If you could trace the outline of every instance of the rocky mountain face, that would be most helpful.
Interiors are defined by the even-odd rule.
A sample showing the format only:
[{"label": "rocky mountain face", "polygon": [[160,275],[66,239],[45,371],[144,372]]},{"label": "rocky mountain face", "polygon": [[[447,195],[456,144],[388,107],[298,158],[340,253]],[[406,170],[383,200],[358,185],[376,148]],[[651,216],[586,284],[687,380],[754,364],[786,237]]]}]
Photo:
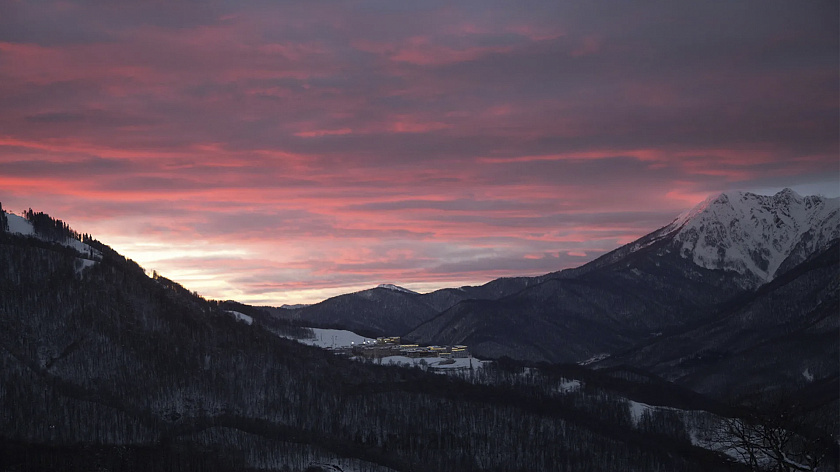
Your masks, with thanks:
[{"label": "rocky mountain face", "polygon": [[[712,197],[682,214],[668,225],[580,267],[538,277],[498,279],[482,286],[441,290],[423,295],[387,286],[341,296],[287,313],[307,325],[348,329],[372,336],[403,335],[406,339],[423,344],[467,344],[476,355],[495,358],[504,356],[529,361],[580,362],[592,357],[613,354],[668,338],[669,334],[695,329],[695,339],[727,315],[743,309],[757,289],[789,273],[801,283],[807,271],[795,269],[819,253],[831,260],[830,248],[840,237],[840,199],[815,196],[802,197],[787,188],[771,197],[736,191]],[[777,317],[793,318],[809,304],[805,298],[788,297]],[[815,282],[827,287],[827,293],[837,293],[828,280]],[[651,357],[650,362],[632,364],[647,367],[657,364]],[[701,351],[701,344],[681,343]]]},{"label": "rocky mountain face", "polygon": [[708,199],[689,212],[681,216],[666,228],[675,228],[674,243],[681,255],[702,267],[738,272],[753,288],[770,281],[778,275],[802,262],[811,255],[824,249],[840,236],[840,206],[837,199],[828,199],[818,196],[801,197],[789,188],[771,196],[763,196],[750,193],[735,192]]},{"label": "rocky mountain face", "polygon": [[554,275],[568,278],[605,267],[649,246],[665,241],[669,243],[661,246],[660,255],[676,252],[699,267],[730,272],[743,288],[755,288],[826,248],[840,236],[840,198],[826,198],[819,196],[802,197],[788,188],[772,196],[764,196],[746,192],[733,192],[711,197],[680,215],[670,224],[578,268],[565,270]]}]

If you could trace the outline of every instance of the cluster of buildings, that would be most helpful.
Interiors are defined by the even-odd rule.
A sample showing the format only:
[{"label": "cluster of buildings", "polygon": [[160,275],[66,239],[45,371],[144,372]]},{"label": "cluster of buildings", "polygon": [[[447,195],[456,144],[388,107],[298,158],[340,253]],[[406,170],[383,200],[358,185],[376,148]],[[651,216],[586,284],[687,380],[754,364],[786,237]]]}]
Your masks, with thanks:
[{"label": "cluster of buildings", "polygon": [[470,356],[466,346],[462,345],[446,346],[429,346],[421,347],[416,344],[401,344],[401,337],[381,337],[373,341],[369,341],[359,345],[353,345],[352,350],[353,354],[365,357],[378,358],[394,356],[401,356],[413,358],[441,358],[445,359],[460,358],[466,358]]}]

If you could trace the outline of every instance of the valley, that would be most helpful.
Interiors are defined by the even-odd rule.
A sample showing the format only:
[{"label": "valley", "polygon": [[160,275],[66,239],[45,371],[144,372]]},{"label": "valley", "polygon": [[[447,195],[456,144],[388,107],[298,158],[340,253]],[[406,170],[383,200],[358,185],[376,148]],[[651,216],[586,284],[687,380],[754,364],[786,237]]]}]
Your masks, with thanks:
[{"label": "valley", "polygon": [[[0,238],[0,432],[0,470],[275,470],[280,471],[621,470],[740,471],[785,464],[793,470],[835,470],[837,461],[840,282],[838,199],[804,198],[787,191],[767,197],[741,193],[710,199],[663,228],[580,267],[532,278],[497,279],[483,286],[448,289],[422,294],[388,284],[306,306],[277,308],[206,299],[158,273],[150,274],[106,245],[44,214],[6,215]],[[773,228],[761,226],[775,215],[789,215]],[[739,218],[720,217],[737,207]]]}]

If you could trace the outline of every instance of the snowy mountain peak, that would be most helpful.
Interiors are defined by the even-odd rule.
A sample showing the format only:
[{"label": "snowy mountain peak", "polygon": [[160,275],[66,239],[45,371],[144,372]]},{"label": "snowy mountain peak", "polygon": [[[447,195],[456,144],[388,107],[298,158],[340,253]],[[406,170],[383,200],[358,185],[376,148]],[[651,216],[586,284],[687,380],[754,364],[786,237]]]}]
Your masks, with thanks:
[{"label": "snowy mountain peak", "polygon": [[840,198],[826,198],[819,196],[803,197],[787,188],[770,197],[746,192],[724,193],[707,199],[688,211],[682,214],[663,230],[673,234],[681,256],[690,259],[699,266],[711,269],[733,270],[753,278],[756,285],[773,279],[779,271],[805,259],[809,255],[827,246],[830,241],[840,237]]},{"label": "snowy mountain peak", "polygon": [[376,287],[377,288],[391,290],[393,291],[417,295],[418,293],[408,289],[392,284],[381,284]]},{"label": "snowy mountain peak", "polygon": [[804,199],[797,193],[789,188],[785,188],[773,196],[773,200],[776,202],[791,204],[792,203],[801,203]]}]

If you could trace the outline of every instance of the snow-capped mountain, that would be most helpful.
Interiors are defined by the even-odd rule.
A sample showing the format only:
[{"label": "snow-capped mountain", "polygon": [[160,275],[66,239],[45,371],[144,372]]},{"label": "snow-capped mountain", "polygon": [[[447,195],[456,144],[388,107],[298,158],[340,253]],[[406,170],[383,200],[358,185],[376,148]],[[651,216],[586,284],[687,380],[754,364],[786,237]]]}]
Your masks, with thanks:
[{"label": "snow-capped mountain", "polygon": [[[727,303],[734,303],[759,287],[787,276],[796,277],[801,265],[818,254],[828,254],[840,236],[840,198],[802,197],[787,188],[772,197],[743,192],[725,193],[708,199],[675,219],[672,223],[579,267],[536,278],[535,283],[497,301],[464,300],[403,336],[417,343],[470,344],[472,352],[492,357],[535,358],[556,362],[576,362],[604,352],[617,352],[648,339],[652,334],[676,330],[716,318]],[[777,318],[795,317],[799,310],[787,306]]]},{"label": "snow-capped mountain", "polygon": [[819,196],[802,197],[790,189],[785,189],[772,196],[764,196],[746,192],[724,193],[706,200],[680,216],[658,233],[671,234],[681,256],[704,268],[734,271],[753,279],[752,286],[769,282],[784,269],[803,261],[807,256],[825,248],[840,235],[840,198],[826,198]]}]

